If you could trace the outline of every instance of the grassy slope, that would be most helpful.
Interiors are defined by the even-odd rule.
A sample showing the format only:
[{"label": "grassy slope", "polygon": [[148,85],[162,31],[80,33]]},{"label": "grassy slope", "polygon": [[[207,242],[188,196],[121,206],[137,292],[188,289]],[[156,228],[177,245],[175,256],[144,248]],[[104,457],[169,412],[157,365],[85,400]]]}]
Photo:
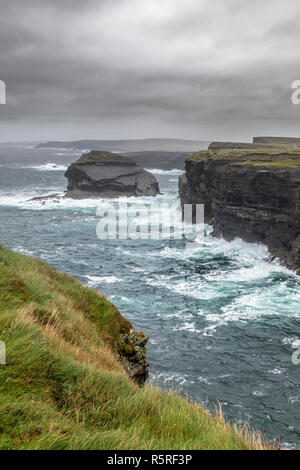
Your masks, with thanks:
[{"label": "grassy slope", "polygon": [[230,149],[210,150],[206,150],[198,152],[187,158],[193,160],[204,160],[209,158],[217,160],[228,160],[233,163],[238,163],[259,166],[272,166],[283,167],[300,168],[300,149],[292,149],[288,148],[282,149],[276,147],[267,149],[263,148],[259,149]]},{"label": "grassy slope", "polygon": [[7,365],[0,365],[0,449],[241,449],[262,447],[259,436],[246,434],[237,428],[230,428],[224,421],[221,415],[211,416],[202,408],[171,392],[167,393],[148,385],[141,389],[131,382],[118,362],[114,352],[118,347],[118,335],[131,326],[110,302],[92,290],[84,287],[67,275],[60,274],[41,261],[32,259],[12,252],[0,246],[0,337],[7,345]]}]

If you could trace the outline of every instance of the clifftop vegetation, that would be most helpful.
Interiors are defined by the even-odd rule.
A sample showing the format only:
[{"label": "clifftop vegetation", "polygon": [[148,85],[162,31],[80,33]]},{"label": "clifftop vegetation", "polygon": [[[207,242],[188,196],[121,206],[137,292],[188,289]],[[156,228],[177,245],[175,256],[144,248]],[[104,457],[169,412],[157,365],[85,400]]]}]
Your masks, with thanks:
[{"label": "clifftop vegetation", "polygon": [[216,149],[218,150],[211,149],[198,152],[187,158],[187,160],[204,160],[208,159],[221,160],[227,160],[231,163],[236,164],[243,164],[261,166],[268,166],[289,167],[296,168],[300,167],[300,149],[284,148],[285,149],[273,147],[275,148],[236,149]]},{"label": "clifftop vegetation", "polygon": [[107,163],[118,164],[126,164],[137,165],[132,159],[118,154],[105,151],[93,150],[89,152],[82,155],[74,164],[78,165],[79,164]]}]

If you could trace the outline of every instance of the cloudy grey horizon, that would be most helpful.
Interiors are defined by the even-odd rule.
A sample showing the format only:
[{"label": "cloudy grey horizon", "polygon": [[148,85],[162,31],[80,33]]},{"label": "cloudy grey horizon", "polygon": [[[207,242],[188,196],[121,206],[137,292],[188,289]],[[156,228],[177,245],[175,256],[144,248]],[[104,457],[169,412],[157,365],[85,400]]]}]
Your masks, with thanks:
[{"label": "cloudy grey horizon", "polygon": [[291,83],[300,78],[299,33],[300,5],[297,0],[254,0],[250,2],[243,0],[119,0],[13,0],[1,0],[0,35],[0,79],[7,83],[7,105],[0,104],[0,141],[150,138],[157,137],[209,140],[238,140],[250,141],[253,135],[283,135],[300,137],[299,125],[300,107],[291,103]]}]

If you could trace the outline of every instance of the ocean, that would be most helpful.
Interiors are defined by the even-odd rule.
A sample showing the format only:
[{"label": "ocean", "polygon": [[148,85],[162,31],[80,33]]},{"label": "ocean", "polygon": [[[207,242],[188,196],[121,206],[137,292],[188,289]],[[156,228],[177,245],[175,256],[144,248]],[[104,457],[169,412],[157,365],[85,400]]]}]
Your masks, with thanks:
[{"label": "ocean", "polygon": [[[206,234],[202,243],[189,243],[188,250],[184,240],[141,240],[97,239],[96,230],[99,219],[95,210],[108,204],[107,200],[63,200],[53,197],[46,200],[29,201],[34,197],[65,192],[67,181],[63,174],[70,163],[78,158],[81,152],[68,149],[38,149],[26,144],[5,145],[0,144],[0,241],[15,251],[44,260],[61,272],[67,272],[84,284],[104,293],[137,328],[148,334],[150,338],[147,349],[150,366],[150,381],[162,387],[175,389],[213,410],[219,401],[225,417],[233,422],[248,424],[264,433],[270,439],[279,438],[284,449],[300,448],[300,366],[292,363],[292,355],[300,341],[300,278],[276,261],[268,262],[268,251],[266,246],[246,243],[239,239],[230,242],[212,237],[210,227],[206,227]],[[162,194],[155,199],[160,202],[173,202],[179,206],[177,183],[180,170],[175,169],[169,171],[151,170],[158,180]],[[136,198],[136,204],[148,203],[151,198]]]}]

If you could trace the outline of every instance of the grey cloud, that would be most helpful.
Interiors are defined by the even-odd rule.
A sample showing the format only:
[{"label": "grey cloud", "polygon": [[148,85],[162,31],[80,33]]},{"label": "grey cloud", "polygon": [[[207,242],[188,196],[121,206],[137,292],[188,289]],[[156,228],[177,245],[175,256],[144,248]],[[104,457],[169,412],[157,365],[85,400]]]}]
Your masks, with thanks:
[{"label": "grey cloud", "polygon": [[178,136],[203,139],[218,138],[250,138],[252,134],[276,133],[295,134],[300,110],[290,104],[290,85],[292,80],[299,78],[300,71],[297,47],[300,37],[297,27],[300,5],[293,0],[287,3],[270,1],[222,0],[185,0],[151,0],[89,1],[65,0],[17,0],[13,2],[3,0],[1,4],[0,33],[0,78],[7,82],[7,105],[0,108],[0,140],[6,140],[5,133],[21,135],[29,133],[28,138],[55,138],[56,122],[65,138],[106,137],[146,136]]}]

